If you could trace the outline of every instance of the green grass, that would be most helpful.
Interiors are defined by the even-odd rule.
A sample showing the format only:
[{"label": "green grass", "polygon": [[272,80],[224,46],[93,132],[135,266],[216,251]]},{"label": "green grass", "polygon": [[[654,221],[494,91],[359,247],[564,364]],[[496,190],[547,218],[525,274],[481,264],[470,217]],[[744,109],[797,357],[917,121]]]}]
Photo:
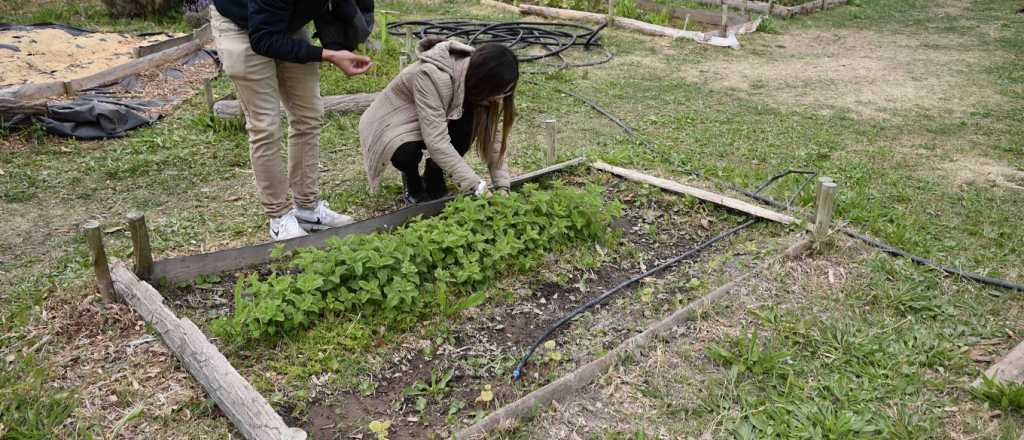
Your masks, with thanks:
[{"label": "green grass", "polygon": [[[551,116],[559,120],[559,158],[585,155],[618,164],[682,175],[687,169],[747,187],[785,168],[812,168],[832,176],[841,184],[837,215],[861,229],[922,256],[1020,282],[1024,277],[1024,230],[1020,226],[1021,192],[977,183],[956,186],[938,167],[958,156],[977,155],[1024,169],[1024,24],[1010,13],[1017,4],[1008,0],[971,2],[967,17],[934,15],[929,0],[860,0],[856,5],[773,23],[779,34],[749,36],[742,51],[714,50],[674,41],[670,57],[662,46],[623,32],[608,32],[604,38],[618,58],[601,67],[530,77],[542,84],[520,87],[520,120],[514,133],[513,167],[524,171],[544,164],[541,120]],[[718,418],[734,437],[927,438],[946,424],[945,407],[963,405],[965,431],[993,438],[1010,438],[1020,430],[1019,389],[989,390],[977,398],[963,387],[980,372],[964,355],[964,348],[981,339],[1021,333],[1019,295],[954,279],[882,256],[862,262],[865,278],[828,299],[811,299],[797,309],[758,309],[757,330],[715,341],[717,371],[696,409],[664,413],[708,423]],[[133,208],[147,210],[156,254],[189,253],[264,240],[265,224],[253,193],[245,134],[237,121],[210,121],[199,99],[190,99],[167,119],[115,142],[77,142],[51,138],[38,131],[2,134],[29,148],[0,153],[0,218],[10,219],[11,232],[0,239],[0,321],[4,356],[26,348],[25,328],[38,325],[48,300],[81,297],[89,282],[88,258],[74,228],[87,219],[99,219],[109,228],[122,224],[122,214]],[[698,77],[679,77],[682,70],[722,61],[739,62],[782,56],[781,39],[787,35],[836,29],[932,40],[928,43],[949,51],[994,51],[979,65],[965,63],[956,70],[933,73],[984,85],[1005,101],[976,105],[960,116],[922,107],[865,117],[840,105],[792,106],[753,92],[717,88]],[[376,347],[396,342],[397,335],[379,331],[382,323],[366,319],[329,321],[260,360],[247,360],[242,372],[277,402],[302,402],[302,396],[272,393],[279,384],[262,373],[268,368],[295,384],[326,372],[348,371],[335,387],[358,390],[384,355]],[[81,405],[80,389],[54,385],[55,357],[49,351],[34,358],[18,355],[0,370],[0,393],[4,398],[1,422],[12,438],[47,438]],[[398,181],[389,178],[383,194],[367,194],[356,134],[357,116],[328,116],[322,139],[322,194],[334,206],[363,218],[393,209]],[[59,21],[92,28],[134,31],[185,30],[180,17],[124,21],[107,17],[98,2],[87,2],[83,18],[76,4],[52,1],[42,8],[27,0],[5,0],[0,8],[6,22]],[[323,94],[377,91],[396,73],[400,39],[390,38],[374,56],[377,67],[370,75],[349,79],[325,66],[322,70]],[[590,110],[547,86],[570,88],[592,98],[657,142],[650,151]],[[408,16],[467,16],[467,8],[461,3],[431,5],[385,2],[378,6]],[[129,258],[131,247],[123,230],[107,234],[108,249],[115,258]],[[978,407],[1010,408],[996,433],[990,433]],[[83,434],[102,432],[103,420],[79,420]],[[620,438],[645,438],[640,429],[602,433]],[[475,359],[481,369],[515,360]],[[786,181],[771,193],[779,198],[795,186]],[[216,82],[218,95],[231,89],[224,78]],[[446,328],[428,329],[432,337],[445,338]],[[40,212],[58,220],[40,226]]]}]

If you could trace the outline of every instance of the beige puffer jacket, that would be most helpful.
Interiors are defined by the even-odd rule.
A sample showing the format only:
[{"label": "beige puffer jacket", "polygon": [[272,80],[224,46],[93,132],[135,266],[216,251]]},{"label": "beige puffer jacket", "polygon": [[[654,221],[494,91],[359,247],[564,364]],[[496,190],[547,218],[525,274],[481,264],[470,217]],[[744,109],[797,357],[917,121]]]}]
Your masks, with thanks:
[{"label": "beige puffer jacket", "polygon": [[[406,142],[423,141],[429,155],[455,182],[461,191],[471,191],[482,180],[455,150],[448,133],[447,122],[462,117],[466,73],[473,48],[457,41],[427,39],[420,42],[418,49],[418,61],[404,69],[380,94],[361,117],[359,127],[360,141],[371,192],[380,188],[380,179],[397,148]],[[487,158],[493,187],[506,187],[510,184],[506,168],[494,164],[496,158]]]}]

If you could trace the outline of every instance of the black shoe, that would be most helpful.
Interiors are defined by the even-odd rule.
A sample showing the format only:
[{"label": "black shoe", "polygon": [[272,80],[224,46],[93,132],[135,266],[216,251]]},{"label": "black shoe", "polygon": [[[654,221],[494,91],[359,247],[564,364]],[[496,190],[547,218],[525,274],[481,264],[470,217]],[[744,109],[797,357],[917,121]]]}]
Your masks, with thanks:
[{"label": "black shoe", "polygon": [[425,195],[422,189],[422,183],[420,183],[419,192],[414,190],[418,188],[410,188],[410,182],[407,174],[403,172],[402,174],[403,191],[402,198],[405,203],[414,205],[422,203],[425,201]]}]

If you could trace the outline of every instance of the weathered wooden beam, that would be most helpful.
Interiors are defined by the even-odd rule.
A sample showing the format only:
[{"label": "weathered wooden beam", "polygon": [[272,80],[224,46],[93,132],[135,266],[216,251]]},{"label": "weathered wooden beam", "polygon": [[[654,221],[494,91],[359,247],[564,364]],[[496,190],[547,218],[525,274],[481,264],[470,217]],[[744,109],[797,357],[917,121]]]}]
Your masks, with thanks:
[{"label": "weathered wooden beam", "polygon": [[729,197],[698,188],[689,186],[673,181],[649,175],[633,170],[614,166],[601,162],[596,162],[591,165],[597,169],[611,173],[632,181],[648,184],[673,192],[688,195],[761,218],[788,225],[799,223],[797,218],[781,213],[737,199]]},{"label": "weathered wooden beam", "polygon": [[47,113],[48,108],[45,100],[26,101],[8,96],[0,96],[0,115],[42,115]]},{"label": "weathered wooden beam", "polygon": [[[281,245],[287,251],[305,247],[322,247],[331,238],[357,234],[365,234],[396,227],[418,216],[429,217],[440,213],[450,198],[412,206],[378,217],[280,242],[273,242],[194,255],[174,257],[154,262],[151,279],[155,281],[165,281],[173,283],[192,280],[201,275],[217,274],[254,266],[270,262],[273,250]],[[581,164],[583,159],[579,158],[518,176],[510,182],[513,187],[535,180],[543,176]]]},{"label": "weathered wooden beam", "polygon": [[148,228],[144,214],[138,211],[132,211],[127,216],[128,225],[133,246],[133,254],[135,270],[136,275],[143,279],[149,279],[153,270],[153,260]]},{"label": "weathered wooden beam", "polygon": [[152,44],[133,48],[132,51],[133,58],[140,58],[159,52],[173,48],[187,43],[193,41],[193,35],[190,34],[165,40]]},{"label": "weathered wooden beam", "polygon": [[163,341],[245,438],[251,440],[301,440],[306,438],[306,434],[302,429],[288,427],[279,415],[256,389],[244,378],[237,371],[199,329],[196,325],[186,318],[180,319],[164,305],[162,296],[149,284],[141,280],[122,263],[114,263],[112,272],[114,289],[121,298],[147,322],[154,327]]},{"label": "weathered wooden beam", "polygon": [[480,0],[480,3],[483,5],[489,6],[504,10],[504,11],[514,13],[518,13],[520,12],[519,8],[514,5],[508,3],[492,0]]},{"label": "weathered wooden beam", "polygon": [[[325,113],[363,113],[372,103],[379,93],[359,93],[350,95],[342,95],[326,96],[322,97]],[[234,118],[241,115],[241,111],[240,106],[237,100],[222,100],[215,103],[213,107],[214,114],[220,118]],[[282,108],[282,116],[285,112]]]},{"label": "weathered wooden beam", "polygon": [[[686,31],[679,29],[647,23],[642,21],[624,17],[617,17],[611,25],[617,27],[630,30],[647,35],[661,37],[667,37],[675,39],[689,39],[704,44],[721,47],[739,48],[739,44],[735,37],[726,38],[694,31]],[[581,21],[602,24],[607,22],[606,15],[587,12],[523,4],[519,6],[521,13],[556,19]]]},{"label": "weathered wooden beam", "polygon": [[[989,367],[984,373],[985,376],[995,381],[1006,384],[1011,383],[1024,384],[1024,340],[1003,357],[1003,358]],[[978,386],[983,382],[979,379],[973,383],[973,386]]]},{"label": "weathered wooden beam", "polygon": [[499,427],[507,426],[541,411],[552,402],[567,400],[581,389],[587,386],[614,366],[626,359],[643,356],[644,350],[650,345],[669,334],[672,329],[692,320],[710,305],[725,297],[742,285],[745,281],[786,256],[795,256],[798,249],[806,249],[805,239],[801,239],[782,254],[770,258],[752,270],[738,277],[676,311],[662,320],[655,323],[642,332],[626,340],[606,354],[584,365],[575,371],[560,378],[495,411],[480,421],[456,433],[453,438],[460,440],[483,438]]},{"label": "weathered wooden beam", "polygon": [[100,225],[97,221],[88,221],[82,227],[90,253],[91,263],[93,267],[97,285],[97,289],[109,299],[111,300],[115,299],[110,270],[103,241],[103,232]]},{"label": "weathered wooden beam", "polygon": [[[651,0],[635,0],[638,7],[644,10],[659,12],[667,11],[671,17],[686,21],[686,17],[690,17],[689,22],[696,22],[709,25],[718,26],[722,23],[720,14],[707,10],[677,7],[663,5]],[[728,17],[728,24],[730,27],[739,25],[746,21],[750,21],[748,17],[733,15]]]}]

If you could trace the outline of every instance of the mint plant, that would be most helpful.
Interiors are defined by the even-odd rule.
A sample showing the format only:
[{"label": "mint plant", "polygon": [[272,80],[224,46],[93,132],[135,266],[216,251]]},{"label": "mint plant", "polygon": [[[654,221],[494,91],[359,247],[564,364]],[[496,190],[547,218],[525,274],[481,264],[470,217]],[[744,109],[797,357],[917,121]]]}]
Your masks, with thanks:
[{"label": "mint plant", "polygon": [[235,313],[215,323],[214,331],[222,336],[249,339],[267,339],[308,328],[322,315],[370,312],[391,320],[409,320],[428,312],[449,315],[480,304],[486,299],[479,293],[458,299],[457,294],[470,292],[504,273],[527,270],[537,265],[546,254],[579,243],[607,240],[609,224],[621,211],[621,205],[605,203],[597,186],[581,190],[558,184],[548,191],[529,184],[522,191],[488,198],[465,197],[454,200],[436,217],[416,220],[396,230],[365,235],[355,235],[329,241],[327,248],[299,250],[281,267],[263,280],[256,273],[240,278],[235,287]]}]

